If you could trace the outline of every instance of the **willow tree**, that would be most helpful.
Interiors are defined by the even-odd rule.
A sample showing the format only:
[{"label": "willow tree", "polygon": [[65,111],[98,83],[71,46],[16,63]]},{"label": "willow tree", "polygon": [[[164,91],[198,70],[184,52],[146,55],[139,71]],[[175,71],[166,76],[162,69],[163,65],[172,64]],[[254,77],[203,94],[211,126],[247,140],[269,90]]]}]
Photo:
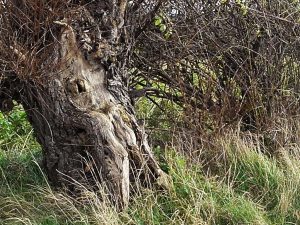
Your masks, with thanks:
[{"label": "willow tree", "polygon": [[55,185],[67,185],[71,190],[73,181],[84,182],[91,186],[99,182],[107,187],[115,203],[124,207],[128,204],[130,181],[151,182],[162,183],[165,177],[150,151],[144,131],[137,122],[128,91],[128,66],[135,40],[152,19],[162,2],[154,1],[150,4],[139,1],[135,2],[124,0],[71,0],[67,1],[53,0],[2,0],[0,4],[0,64],[1,68],[0,87],[0,110],[5,111],[12,110],[13,100],[22,104],[34,129],[38,142],[42,145],[44,156],[44,167],[50,181]]}]

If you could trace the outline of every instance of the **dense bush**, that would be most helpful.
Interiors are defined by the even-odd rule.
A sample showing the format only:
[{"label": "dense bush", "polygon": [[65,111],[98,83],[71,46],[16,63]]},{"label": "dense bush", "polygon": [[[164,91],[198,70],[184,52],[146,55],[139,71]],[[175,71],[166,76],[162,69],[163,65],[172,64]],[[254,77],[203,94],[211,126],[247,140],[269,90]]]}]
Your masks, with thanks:
[{"label": "dense bush", "polygon": [[299,103],[299,67],[300,27],[299,23],[300,17],[298,1],[220,1],[196,1],[189,0],[185,1],[172,1],[165,7],[161,8],[154,20],[151,27],[139,37],[132,63],[133,70],[132,79],[132,85],[138,87],[143,86],[147,92],[148,97],[163,98],[168,99],[182,107],[185,116],[181,118],[201,134],[214,134],[225,131],[229,128],[240,126],[242,130],[268,132],[274,130],[282,118],[287,119],[298,115]]}]

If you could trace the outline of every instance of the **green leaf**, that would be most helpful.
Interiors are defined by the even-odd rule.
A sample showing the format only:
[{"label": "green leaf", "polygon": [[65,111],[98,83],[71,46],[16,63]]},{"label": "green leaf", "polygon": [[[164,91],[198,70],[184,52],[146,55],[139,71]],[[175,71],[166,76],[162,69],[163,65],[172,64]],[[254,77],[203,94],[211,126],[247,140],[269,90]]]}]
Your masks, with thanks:
[{"label": "green leaf", "polygon": [[159,26],[162,22],[162,21],[161,17],[155,17],[155,26]]},{"label": "green leaf", "polygon": [[161,32],[165,32],[167,28],[166,25],[162,24],[161,23],[160,30]]}]

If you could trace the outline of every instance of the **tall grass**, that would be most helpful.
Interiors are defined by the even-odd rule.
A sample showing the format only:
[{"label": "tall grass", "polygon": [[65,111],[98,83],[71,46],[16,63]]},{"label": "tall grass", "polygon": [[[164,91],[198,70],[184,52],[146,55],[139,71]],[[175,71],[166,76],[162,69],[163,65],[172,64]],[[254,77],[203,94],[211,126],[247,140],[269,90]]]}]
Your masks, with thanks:
[{"label": "tall grass", "polygon": [[[83,189],[80,199],[70,196],[62,190],[55,190],[48,183],[45,175],[40,167],[41,155],[41,149],[34,140],[30,129],[25,119],[20,123],[28,129],[23,133],[15,132],[13,141],[3,138],[0,147],[0,224],[24,224],[49,225],[72,224],[135,224],[143,225],[174,224],[205,224],[209,225],[246,224],[261,225],[286,224],[300,224],[300,146],[296,144],[282,148],[275,158],[265,154],[265,146],[257,137],[243,138],[237,133],[232,133],[218,139],[215,146],[225,159],[219,162],[219,168],[216,173],[210,174],[204,173],[205,164],[192,162],[190,158],[179,153],[187,150],[174,145],[159,151],[162,166],[169,175],[172,181],[169,190],[160,190],[140,188],[136,193],[132,195],[129,208],[123,212],[117,212],[106,199],[104,193],[94,193]],[[23,120],[22,112],[14,120]],[[206,149],[202,154],[211,151],[216,152],[216,149]],[[2,117],[2,122],[8,117]],[[0,132],[4,132],[3,128]]]},{"label": "tall grass", "polygon": [[299,162],[300,156],[300,150],[299,146],[294,146],[291,148],[282,148],[279,156],[275,158],[274,156],[267,156],[258,141],[254,142],[237,139],[231,137],[232,140],[224,142],[224,147],[228,155],[228,162],[226,178],[229,185],[238,193],[242,194],[252,201],[260,205],[266,212],[268,217],[272,222],[272,224],[298,224],[300,221],[299,215],[300,209],[300,172],[299,174],[300,166]]}]

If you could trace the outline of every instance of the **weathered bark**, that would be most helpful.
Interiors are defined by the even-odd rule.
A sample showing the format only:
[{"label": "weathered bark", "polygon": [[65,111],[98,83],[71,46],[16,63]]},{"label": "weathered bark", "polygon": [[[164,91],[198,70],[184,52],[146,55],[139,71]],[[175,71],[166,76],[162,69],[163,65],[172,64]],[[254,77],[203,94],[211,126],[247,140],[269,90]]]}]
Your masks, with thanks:
[{"label": "weathered bark", "polygon": [[[77,47],[73,30],[67,26],[61,36],[59,60],[55,71],[47,75],[47,83],[40,90],[35,85],[27,89],[23,103],[36,133],[39,143],[43,146],[45,163],[45,167],[50,180],[56,185],[67,184],[69,188],[76,188],[75,181],[95,187],[99,181],[106,186],[111,194],[111,199],[122,207],[127,206],[129,199],[129,189],[130,175],[132,179],[153,181],[161,176],[162,172],[151,153],[144,133],[137,123],[125,86],[114,86],[114,82],[121,78],[115,75],[108,80],[109,73],[100,65],[86,59]],[[110,92],[110,86],[119,91]]]},{"label": "weathered bark", "polygon": [[[58,35],[51,44],[53,50],[40,66],[39,70],[45,68],[40,76],[31,76],[27,79],[21,79],[23,83],[21,93],[19,100],[23,105],[34,128],[37,139],[42,146],[44,154],[44,164],[48,177],[53,184],[59,186],[67,186],[70,190],[75,191],[79,183],[96,190],[99,183],[109,191],[111,200],[122,209],[128,205],[131,180],[148,183],[157,182],[163,184],[165,177],[154,158],[148,145],[145,133],[139,126],[136,120],[127,89],[127,80],[126,63],[129,58],[130,46],[124,26],[125,9],[127,1],[112,2],[110,3],[100,2],[80,8],[80,12],[75,10],[65,19],[61,21],[54,21]],[[20,61],[21,68],[31,65],[26,60],[26,50],[20,50],[18,46],[12,48]],[[48,61],[51,66],[47,65]]]}]

